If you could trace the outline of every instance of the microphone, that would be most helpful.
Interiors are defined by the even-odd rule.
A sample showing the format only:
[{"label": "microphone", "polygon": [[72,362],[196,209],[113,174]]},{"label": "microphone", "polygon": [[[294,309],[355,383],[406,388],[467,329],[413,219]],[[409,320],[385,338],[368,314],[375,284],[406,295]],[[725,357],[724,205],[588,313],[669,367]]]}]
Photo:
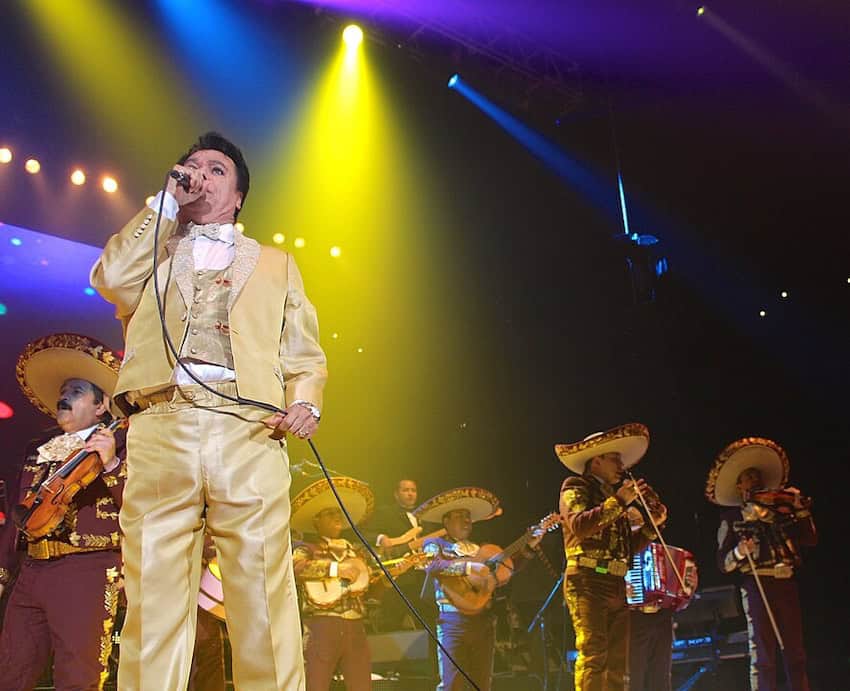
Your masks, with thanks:
[{"label": "microphone", "polygon": [[190,180],[189,176],[185,173],[180,171],[171,170],[169,175],[176,180],[178,185],[188,192],[189,190]]}]

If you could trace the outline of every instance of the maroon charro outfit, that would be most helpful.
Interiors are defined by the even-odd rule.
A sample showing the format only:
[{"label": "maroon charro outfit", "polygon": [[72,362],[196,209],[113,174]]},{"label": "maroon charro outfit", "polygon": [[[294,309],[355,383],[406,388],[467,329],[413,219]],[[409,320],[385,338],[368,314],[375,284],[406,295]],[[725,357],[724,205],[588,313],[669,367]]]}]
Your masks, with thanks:
[{"label": "maroon charro outfit", "polygon": [[371,667],[370,654],[363,620],[367,613],[364,595],[347,593],[331,606],[318,607],[307,595],[304,583],[335,578],[340,561],[351,558],[363,558],[344,538],[333,539],[319,537],[316,542],[304,542],[297,544],[293,552],[293,567],[299,590],[303,630],[303,643],[307,691],[327,691],[338,665],[343,675],[347,691],[368,691],[371,687]]},{"label": "maroon charro outfit", "polygon": [[742,600],[748,623],[750,654],[750,683],[752,691],[771,691],[777,688],[777,641],[765,606],[746,556],[742,557],[735,549],[742,534],[754,537],[757,542],[757,550],[753,560],[784,644],[783,658],[789,691],[806,691],[810,688],[806,668],[806,656],[803,638],[802,616],[795,573],[802,565],[800,547],[815,546],[818,537],[809,508],[797,509],[790,515],[763,516],[748,504],[741,508],[734,508],[724,512],[718,532],[718,565],[724,573],[739,573]]},{"label": "maroon charro outfit", "polygon": [[[54,681],[56,689],[99,689],[106,678],[112,631],[118,597],[121,556],[118,517],[125,477],[125,434],[120,429],[115,435],[117,456],[121,461],[111,472],[103,473],[75,496],[62,523],[48,536],[32,541],[20,532],[10,520],[0,528],[0,577],[8,581],[16,564],[21,561],[18,575],[12,586],[0,635],[0,691],[27,691],[32,688],[48,663],[52,652],[54,659]],[[19,497],[9,497],[10,506],[24,499],[29,489],[35,487],[61,465],[74,448],[82,448],[84,439],[92,430],[82,430],[79,435],[67,435],[57,431],[38,440],[28,447],[19,480]]]}]

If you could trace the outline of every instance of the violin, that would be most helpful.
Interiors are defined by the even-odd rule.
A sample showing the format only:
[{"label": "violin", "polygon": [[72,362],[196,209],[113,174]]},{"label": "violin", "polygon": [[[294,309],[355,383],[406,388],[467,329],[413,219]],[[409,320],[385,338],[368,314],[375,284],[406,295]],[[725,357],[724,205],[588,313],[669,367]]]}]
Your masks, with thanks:
[{"label": "violin", "polygon": [[810,508],[813,499],[801,495],[798,490],[788,489],[758,489],[750,492],[748,502],[758,507],[788,516],[793,515],[797,510]]},{"label": "violin", "polygon": [[[31,539],[38,539],[51,533],[63,520],[75,495],[81,490],[89,486],[103,471],[103,464],[98,452],[81,449],[71,453],[59,468],[41,483],[36,490],[29,492],[24,500],[13,509],[12,516],[16,526]],[[105,428],[114,431],[127,425],[127,418],[118,418],[111,421]],[[100,426],[93,431],[92,435],[105,427]]]}]

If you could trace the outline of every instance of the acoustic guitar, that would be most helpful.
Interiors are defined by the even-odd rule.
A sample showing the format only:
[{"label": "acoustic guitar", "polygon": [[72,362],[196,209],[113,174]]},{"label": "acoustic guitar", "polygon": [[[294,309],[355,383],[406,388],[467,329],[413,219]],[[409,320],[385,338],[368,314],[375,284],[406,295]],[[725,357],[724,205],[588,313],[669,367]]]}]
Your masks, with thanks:
[{"label": "acoustic guitar", "polygon": [[[377,568],[371,570],[361,558],[353,557],[344,560],[339,564],[351,564],[357,568],[357,577],[352,580],[344,579],[337,577],[303,581],[303,588],[305,596],[314,607],[321,609],[330,609],[342,598],[346,595],[357,595],[365,593],[371,586],[385,580],[382,571]],[[393,578],[424,562],[428,557],[422,552],[411,554],[399,559],[382,562]]]},{"label": "acoustic guitar", "polygon": [[[421,550],[427,540],[431,539],[445,537],[447,531],[443,528],[439,529],[425,535],[420,535],[422,527],[412,527],[407,531],[401,535],[395,538],[385,537],[381,544],[381,551],[383,559],[388,559],[403,556],[411,552],[415,552]],[[499,506],[493,513],[480,520],[488,520],[500,516],[503,511]]]},{"label": "acoustic guitar", "polygon": [[506,584],[513,573],[513,565],[512,556],[521,550],[532,538],[560,527],[561,517],[556,513],[550,513],[534,526],[528,529],[525,534],[503,549],[494,544],[485,544],[480,546],[476,554],[461,561],[485,564],[489,570],[483,574],[476,573],[460,576],[438,576],[443,592],[454,606],[463,614],[472,615],[480,613],[488,604],[497,588]]},{"label": "acoustic guitar", "polygon": [[[356,564],[358,571],[357,578],[353,581],[336,578],[305,582],[305,590],[308,597],[316,607],[324,609],[332,607],[345,593],[357,594],[365,592],[371,587],[386,587],[387,583],[382,571],[377,568],[370,570],[360,558],[352,558],[343,561]],[[198,601],[201,608],[205,610],[221,621],[226,621],[226,616],[220,570],[217,559],[213,558],[209,562],[201,577],[199,597]],[[420,551],[402,558],[383,562],[394,578],[414,567],[423,564],[428,557]]]}]

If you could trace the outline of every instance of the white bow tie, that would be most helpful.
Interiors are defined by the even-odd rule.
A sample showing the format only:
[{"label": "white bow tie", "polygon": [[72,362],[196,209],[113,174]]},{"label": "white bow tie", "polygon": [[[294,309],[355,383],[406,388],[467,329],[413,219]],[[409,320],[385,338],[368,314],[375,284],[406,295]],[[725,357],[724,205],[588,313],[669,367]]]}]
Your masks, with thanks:
[{"label": "white bow tie", "polygon": [[190,222],[188,225],[188,237],[193,240],[198,237],[203,236],[213,240],[219,240],[221,233],[221,224],[219,223],[201,224],[203,225],[195,224]]}]

